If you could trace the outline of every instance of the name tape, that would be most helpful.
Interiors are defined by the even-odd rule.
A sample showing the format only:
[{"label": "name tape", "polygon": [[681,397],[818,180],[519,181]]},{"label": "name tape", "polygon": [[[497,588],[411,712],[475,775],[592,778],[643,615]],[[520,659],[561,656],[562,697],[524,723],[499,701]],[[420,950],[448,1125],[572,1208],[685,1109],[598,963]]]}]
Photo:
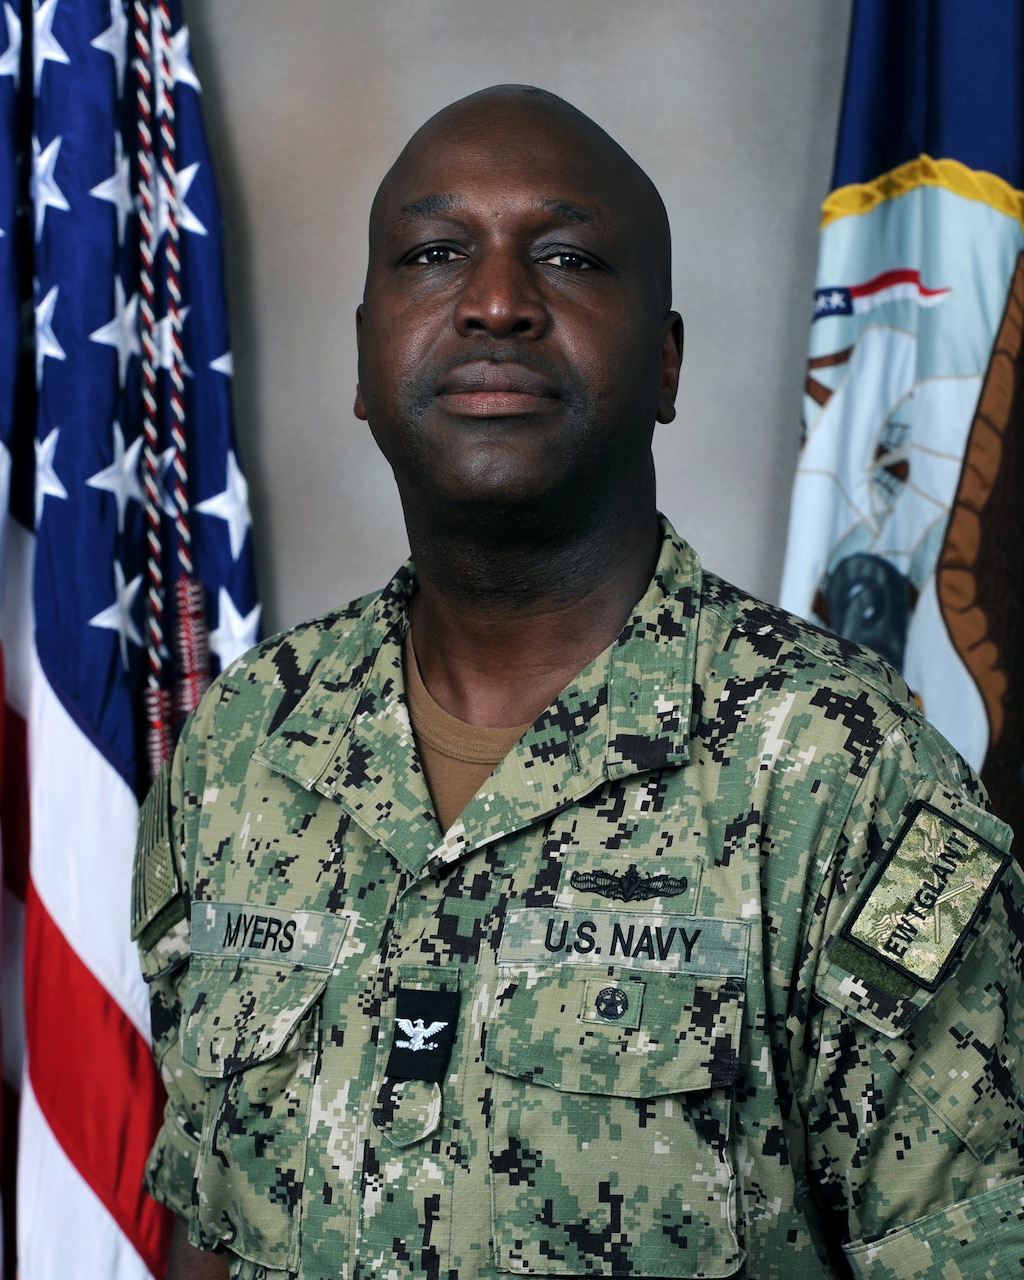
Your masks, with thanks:
[{"label": "name tape", "polygon": [[312,968],[330,969],[335,961],[349,924],[348,916],[300,910],[290,911],[268,906],[242,903],[194,901],[192,905],[191,928],[191,946],[194,954],[230,956],[234,955],[270,959],[280,958]]},{"label": "name tape", "polygon": [[498,957],[499,965],[550,963],[585,965],[624,965],[632,968],[722,976],[743,976],[746,972],[750,930],[749,922],[660,913],[540,910],[531,908],[513,910],[507,914]]}]

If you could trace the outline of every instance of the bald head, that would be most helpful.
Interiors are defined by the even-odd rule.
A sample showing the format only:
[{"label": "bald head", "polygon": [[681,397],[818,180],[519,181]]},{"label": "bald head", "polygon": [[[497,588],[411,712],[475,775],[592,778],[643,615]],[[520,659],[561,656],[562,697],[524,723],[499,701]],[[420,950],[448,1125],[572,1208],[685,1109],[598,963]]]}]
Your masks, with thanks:
[{"label": "bald head", "polygon": [[664,207],[648,177],[599,126],[563,100],[538,90],[506,85],[472,95],[437,114],[414,135],[383,181],[373,204],[367,283],[358,313],[359,381],[355,406],[395,470],[410,527],[428,527],[452,510],[487,512],[498,528],[512,511],[550,531],[556,521],[616,518],[642,510],[654,528],[654,483],[651,441],[655,423],[672,421],[682,345],[682,321],[669,308],[669,237]]},{"label": "bald head", "polygon": [[594,188],[622,220],[622,235],[629,236],[645,261],[663,313],[671,306],[671,244],[668,220],[663,201],[649,176],[603,128],[567,101],[541,88],[519,85],[500,85],[481,90],[440,110],[415,132],[379,186],[370,214],[369,245],[371,267],[387,229],[423,167],[455,146],[471,149],[481,171],[507,172],[510,148],[529,157],[531,147],[558,148],[566,159],[585,166],[591,173]]}]

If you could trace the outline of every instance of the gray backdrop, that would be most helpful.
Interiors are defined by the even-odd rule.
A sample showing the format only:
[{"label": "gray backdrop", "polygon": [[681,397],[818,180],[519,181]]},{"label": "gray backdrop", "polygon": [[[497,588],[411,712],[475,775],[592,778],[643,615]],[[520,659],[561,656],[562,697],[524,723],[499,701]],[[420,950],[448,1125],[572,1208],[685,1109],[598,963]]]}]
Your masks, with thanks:
[{"label": "gray backdrop", "polygon": [[818,207],[829,186],[849,18],[849,0],[295,0],[194,0],[186,7],[222,200],[235,366],[235,411],[252,506],[266,631],[274,631],[380,585],[407,551],[396,489],[364,425],[351,414],[355,385],[354,318],[365,263],[367,210],[377,183],[414,128],[445,103],[490,83],[526,81],[554,90],[592,115],[634,155],[663,192],[674,230],[676,302],[687,328],[677,421],[656,434],[660,504],[712,569],[768,599],[777,594],[799,429],[800,401],[815,268]]}]

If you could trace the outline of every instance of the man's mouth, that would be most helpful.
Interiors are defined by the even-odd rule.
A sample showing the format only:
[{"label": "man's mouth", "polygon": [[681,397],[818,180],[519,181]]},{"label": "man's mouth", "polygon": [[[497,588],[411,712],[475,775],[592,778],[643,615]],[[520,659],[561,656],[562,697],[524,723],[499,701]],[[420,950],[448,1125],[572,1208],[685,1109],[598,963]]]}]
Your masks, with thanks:
[{"label": "man's mouth", "polygon": [[477,360],[460,364],[443,376],[438,385],[437,394],[450,412],[466,417],[507,417],[546,412],[562,397],[559,389],[549,378],[520,363]]}]

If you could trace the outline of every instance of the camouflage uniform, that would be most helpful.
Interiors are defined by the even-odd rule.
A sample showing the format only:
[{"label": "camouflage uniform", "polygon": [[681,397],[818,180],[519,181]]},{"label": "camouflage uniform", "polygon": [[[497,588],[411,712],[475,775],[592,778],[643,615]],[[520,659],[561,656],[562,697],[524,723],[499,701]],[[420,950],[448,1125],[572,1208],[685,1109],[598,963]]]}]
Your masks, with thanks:
[{"label": "camouflage uniform", "polygon": [[408,567],[380,594],[263,644],[221,677],[188,727],[172,768],[145,805],[135,880],[135,931],[152,991],[154,1039],[171,1100],[147,1173],[150,1191],[189,1219],[193,1244],[228,1246],[235,1276],[492,1278],[500,1274],[693,1277],[993,1277],[1016,1274],[1023,1258],[1021,876],[1004,854],[1009,832],[984,809],[976,780],[909,702],[901,679],[862,652],[744,596],[706,572],[668,527],[655,579],[620,635],[537,720],[443,837],[417,761],[403,690],[401,650],[414,578]]}]

